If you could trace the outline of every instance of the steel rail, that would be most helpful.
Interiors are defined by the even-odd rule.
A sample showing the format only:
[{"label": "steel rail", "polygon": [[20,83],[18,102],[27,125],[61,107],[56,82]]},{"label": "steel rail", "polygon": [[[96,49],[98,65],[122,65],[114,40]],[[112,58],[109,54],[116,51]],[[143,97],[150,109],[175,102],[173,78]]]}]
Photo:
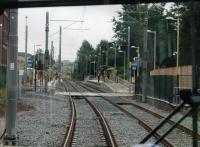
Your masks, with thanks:
[{"label": "steel rail", "polygon": [[[70,94],[70,100],[69,98],[71,110],[71,119],[69,127],[68,125],[68,130],[66,136],[63,146],[64,147],[70,147],[72,143],[75,130],[76,122],[76,111],[74,102]],[[65,85],[63,86],[65,86],[65,90],[67,91],[67,89]]]},{"label": "steel rail", "polygon": [[86,101],[91,107],[98,117],[100,122],[105,136],[106,136],[106,140],[107,144],[111,147],[117,147],[117,145],[114,137],[108,124],[105,118],[99,110],[85,97],[84,98]]},{"label": "steel rail", "polygon": [[[129,102],[130,105],[134,106],[134,107],[144,111],[145,112],[146,112],[160,119],[166,118],[165,117],[153,111],[138,105],[133,103],[126,99],[124,100],[128,102]],[[177,128],[183,131],[187,134],[191,136],[192,136],[193,132],[192,130],[187,127],[184,126],[180,124],[176,126],[178,127]],[[88,84],[87,85],[87,86],[99,91],[104,92],[105,92],[104,90],[100,89],[99,89],[96,87],[92,86]],[[171,125],[175,125],[176,123],[176,122],[172,120],[168,120],[168,123]],[[200,139],[200,134],[198,134],[198,139]],[[122,98],[121,96],[120,98]]]},{"label": "steel rail", "polygon": [[[117,144],[115,139],[113,135],[110,127],[108,123],[102,113],[96,108],[94,104],[91,104],[93,103],[89,101],[87,97],[83,96],[83,97],[93,110],[97,116],[99,120],[102,127],[103,131],[106,141],[107,145],[110,147],[117,147]],[[79,89],[72,84],[70,83],[72,87],[78,91],[80,91]]]},{"label": "steel rail", "polygon": [[[102,97],[103,99],[113,105],[119,109],[132,119],[137,120],[140,125],[149,132],[150,132],[154,129],[153,128],[149,126],[149,125],[139,118],[128,111],[121,107],[117,104],[111,101],[104,97]],[[169,140],[165,138],[165,140],[164,138],[162,142],[165,146],[170,147],[174,147],[174,146]],[[153,136],[157,139],[160,139],[162,135],[160,135],[160,134],[156,132]],[[92,90],[90,89],[84,85],[82,84],[80,84],[81,86],[90,91]],[[97,89],[93,87],[90,87],[96,90],[97,90],[99,89]],[[102,90],[99,90],[100,91],[102,92]]]}]

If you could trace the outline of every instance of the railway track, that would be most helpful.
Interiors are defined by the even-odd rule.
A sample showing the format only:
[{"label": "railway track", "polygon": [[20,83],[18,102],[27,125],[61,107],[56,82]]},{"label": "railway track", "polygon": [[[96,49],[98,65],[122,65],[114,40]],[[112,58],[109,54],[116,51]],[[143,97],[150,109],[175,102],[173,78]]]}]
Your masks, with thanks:
[{"label": "railway track", "polygon": [[[107,122],[101,112],[85,97],[70,97],[71,109],[72,110],[71,121],[68,129],[67,132],[66,138],[63,146],[65,147],[74,146],[104,146],[115,147],[117,146],[115,140],[113,136],[110,128]],[[74,88],[69,90],[73,91],[77,91],[76,87],[70,86]],[[67,89],[66,87],[66,91],[68,91]]]},{"label": "railway track", "polygon": [[[103,99],[104,99],[112,104],[121,110],[125,113],[132,118],[137,119],[140,124],[148,131],[150,131],[154,128],[155,128],[158,123],[163,119],[163,116],[160,115],[154,112],[140,106],[118,97],[108,97],[110,98],[103,97]],[[192,135],[191,137],[192,132],[193,131],[181,125],[177,125],[179,126],[170,134],[167,137],[163,142],[166,146],[191,146],[192,144]],[[156,138],[160,138],[160,137],[163,133],[164,132],[173,125],[175,124],[175,122],[171,120],[170,120],[166,126],[165,126],[161,129],[155,135]],[[85,85],[81,84],[81,86],[82,86],[90,91],[96,92],[98,91],[105,92],[105,90],[101,90],[94,86],[95,85],[89,86],[91,85],[87,84],[87,88]],[[176,137],[179,136],[178,138]],[[176,138],[178,139],[173,139]]]}]

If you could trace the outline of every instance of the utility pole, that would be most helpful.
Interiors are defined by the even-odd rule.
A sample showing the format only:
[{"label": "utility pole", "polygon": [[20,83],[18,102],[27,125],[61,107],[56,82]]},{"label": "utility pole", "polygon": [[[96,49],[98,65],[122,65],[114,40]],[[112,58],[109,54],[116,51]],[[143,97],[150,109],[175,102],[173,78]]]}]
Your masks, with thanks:
[{"label": "utility pole", "polygon": [[25,75],[24,73],[25,77],[25,81],[27,81],[27,52],[28,38],[28,30],[27,19],[28,17],[27,16],[25,17],[26,21],[25,32]]},{"label": "utility pole", "polygon": [[[3,37],[3,33],[2,35],[3,31],[3,26],[4,25],[0,24],[0,66],[2,65],[2,43],[3,39],[2,41]],[[0,75],[2,78],[2,69],[0,69]],[[1,77],[0,79],[1,81]],[[0,67],[0,68],[1,68],[2,67]]]},{"label": "utility pole", "polygon": [[53,49],[54,51],[53,41],[51,41],[51,49],[50,56],[50,60],[49,67],[50,65],[49,76],[49,81],[51,81],[51,73],[52,67],[53,53],[54,52]]},{"label": "utility pole", "polygon": [[105,54],[106,54],[106,66],[108,66],[108,49]]},{"label": "utility pole", "polygon": [[114,66],[116,70],[116,64],[117,52],[117,48],[115,46],[115,63]]},{"label": "utility pole", "polygon": [[[198,75],[198,70],[197,63],[196,59],[197,59],[196,55],[197,49],[197,39],[196,41],[197,26],[195,25],[194,6],[194,0],[190,0],[190,32],[190,36],[191,42],[190,40],[191,46],[192,64],[192,89],[193,95],[196,95],[198,87],[199,80]],[[192,133],[193,139],[193,147],[198,147],[198,111],[198,106],[193,106],[192,111],[192,118],[193,134]]]},{"label": "utility pole", "polygon": [[47,79],[48,71],[47,73],[48,67],[48,58],[47,60],[48,56],[47,58],[48,54],[47,56],[48,50],[48,40],[49,26],[49,12],[46,12],[46,21],[45,30],[46,34],[45,43],[45,63],[44,61],[45,65],[44,67],[45,67],[44,71],[45,69],[45,93],[47,93]]},{"label": "utility pole", "polygon": [[126,74],[125,75],[126,67],[125,68],[126,61],[126,53],[127,52],[123,51],[124,57],[124,79],[125,81],[125,76]]},{"label": "utility pole", "polygon": [[143,75],[142,73],[143,81],[142,96],[142,102],[146,102],[147,84],[147,79],[148,69],[147,67],[148,63],[148,59],[149,53],[147,47],[147,36],[148,20],[148,12],[147,5],[146,5],[144,17],[144,36],[143,55],[142,57],[143,61]]},{"label": "utility pole", "polygon": [[129,65],[130,55],[130,26],[128,26],[128,39],[127,50],[128,48],[127,53],[127,78],[130,83],[131,71],[131,70],[129,66],[131,65]]},{"label": "utility pole", "polygon": [[177,72],[177,84],[178,92],[180,90],[179,87],[180,87],[179,82],[180,69],[179,66],[180,66],[179,63],[179,49],[180,51],[179,47],[179,43],[180,29],[180,19],[178,15],[177,22],[177,59],[175,60],[177,60],[176,64]]},{"label": "utility pole", "polygon": [[86,76],[88,72],[88,67],[87,56],[86,57]]},{"label": "utility pole", "polygon": [[17,55],[18,39],[18,35],[17,37],[18,32],[17,27],[18,29],[18,10],[16,9],[10,9],[9,20],[9,42],[7,54],[7,95],[6,114],[6,133],[4,139],[5,146],[6,145],[14,145],[16,142],[16,98],[16,94],[17,88],[16,90],[17,84],[16,76],[17,74]]},{"label": "utility pole", "polygon": [[62,26],[60,26],[59,35],[59,70],[58,68],[59,72],[58,70],[59,74],[59,86],[61,83],[61,50],[62,36]]}]

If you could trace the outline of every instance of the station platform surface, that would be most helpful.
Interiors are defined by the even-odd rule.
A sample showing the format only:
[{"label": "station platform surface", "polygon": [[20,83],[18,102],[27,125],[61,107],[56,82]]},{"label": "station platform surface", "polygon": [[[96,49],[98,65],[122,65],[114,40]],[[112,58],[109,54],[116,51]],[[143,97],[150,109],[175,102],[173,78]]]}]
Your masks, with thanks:
[{"label": "station platform surface", "polygon": [[66,96],[88,96],[92,97],[105,96],[107,97],[112,96],[118,96],[123,97],[121,96],[126,97],[132,96],[132,94],[126,93],[97,93],[93,92],[95,93],[91,92],[55,92],[55,96],[56,95],[60,96],[58,95]]},{"label": "station platform surface", "polygon": [[[110,80],[105,80],[105,82],[103,81],[99,81],[100,84],[103,85],[104,85],[110,88],[113,92],[120,93],[133,93],[133,88],[134,90],[133,84],[126,84],[126,85],[121,83]],[[98,83],[98,82],[95,78],[94,80],[88,80],[89,82]]]}]

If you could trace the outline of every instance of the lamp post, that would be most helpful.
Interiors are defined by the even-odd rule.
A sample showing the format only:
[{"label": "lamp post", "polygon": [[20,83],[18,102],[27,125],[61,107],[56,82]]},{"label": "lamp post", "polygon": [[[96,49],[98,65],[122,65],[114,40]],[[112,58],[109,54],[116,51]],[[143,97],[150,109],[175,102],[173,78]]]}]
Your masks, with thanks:
[{"label": "lamp post", "polygon": [[91,55],[89,55],[89,77],[91,73]]},{"label": "lamp post", "polygon": [[117,48],[116,47],[114,48],[115,47],[110,47],[110,49],[114,49],[115,51],[115,56],[114,65],[115,69],[117,65],[116,64],[117,52]]},{"label": "lamp post", "polygon": [[153,33],[154,35],[154,71],[156,68],[156,52],[157,54],[156,49],[156,42],[157,44],[156,40],[157,42],[156,37],[156,31],[147,30],[148,33]]},{"label": "lamp post", "polygon": [[179,88],[179,76],[180,72],[179,67],[179,44],[180,30],[180,18],[179,17],[176,19],[175,19],[171,17],[167,17],[166,19],[168,20],[172,20],[177,21],[177,25],[176,23],[177,27],[177,42],[176,46],[177,44],[176,48],[177,47],[176,51],[176,55],[177,59],[176,57],[176,63],[177,77],[177,88]]},{"label": "lamp post", "polygon": [[35,74],[35,80],[34,78],[35,84],[35,93],[36,91],[36,56],[35,47],[38,46],[42,46],[40,44],[36,45],[34,43],[34,54],[35,54],[34,58],[34,62]]},{"label": "lamp post", "polygon": [[130,79],[131,75],[131,71],[129,63],[130,57],[130,26],[128,26],[128,33],[127,31],[128,35],[128,39],[127,50],[127,67],[128,65],[127,70],[127,79],[130,83],[132,81]]},{"label": "lamp post", "polygon": [[26,21],[25,32],[25,73],[24,71],[25,75],[24,73],[25,77],[25,82],[27,82],[27,54],[28,40],[28,28],[27,21],[28,17],[27,16],[25,17]]},{"label": "lamp post", "polygon": [[126,58],[125,60],[126,56],[126,55],[125,51],[120,50],[117,52],[123,53],[124,57],[124,81],[125,79],[125,73],[126,71],[125,66]]},{"label": "lamp post", "polygon": [[94,76],[94,80],[95,78],[95,65],[96,61],[95,60],[90,63],[94,63],[93,70],[94,74],[93,72]]}]

